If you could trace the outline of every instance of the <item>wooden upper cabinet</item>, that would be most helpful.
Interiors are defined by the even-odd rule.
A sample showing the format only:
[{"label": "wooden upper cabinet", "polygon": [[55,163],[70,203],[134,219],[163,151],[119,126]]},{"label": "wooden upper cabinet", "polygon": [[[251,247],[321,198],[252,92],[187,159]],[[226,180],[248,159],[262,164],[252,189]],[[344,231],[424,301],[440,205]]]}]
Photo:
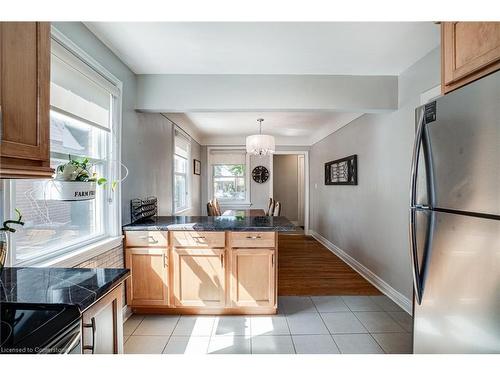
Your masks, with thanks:
[{"label": "wooden upper cabinet", "polygon": [[49,140],[50,120],[50,23],[42,22],[0,22],[0,118],[1,122],[0,167],[0,178],[50,178],[54,172],[50,167]]},{"label": "wooden upper cabinet", "polygon": [[500,22],[441,22],[442,54],[442,92],[446,93],[458,88],[495,71],[500,69]]},{"label": "wooden upper cabinet", "polygon": [[[142,247],[132,248],[126,247],[126,267],[131,270],[131,277],[126,281],[127,287],[127,304],[132,307],[137,306],[168,306],[169,302],[168,263],[167,248]],[[127,233],[127,245],[130,238]]]}]

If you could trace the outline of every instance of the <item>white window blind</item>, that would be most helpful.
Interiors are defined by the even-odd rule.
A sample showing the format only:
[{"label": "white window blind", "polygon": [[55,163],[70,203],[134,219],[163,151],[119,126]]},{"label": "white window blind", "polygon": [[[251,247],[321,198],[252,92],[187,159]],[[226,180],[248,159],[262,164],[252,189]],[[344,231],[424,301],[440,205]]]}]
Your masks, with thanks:
[{"label": "white window blind", "polygon": [[224,165],[225,164],[246,164],[246,153],[244,150],[240,151],[236,150],[212,150],[210,160],[212,165],[220,164]]},{"label": "white window blind", "polygon": [[52,41],[51,68],[51,104],[52,108],[63,114],[70,115],[93,125],[109,131],[111,121],[110,117],[111,109],[111,95],[116,95],[116,87],[95,71],[55,41]]},{"label": "white window blind", "polygon": [[175,132],[175,154],[183,157],[184,158],[188,158],[190,146],[190,139],[186,137],[183,133],[176,129]]}]

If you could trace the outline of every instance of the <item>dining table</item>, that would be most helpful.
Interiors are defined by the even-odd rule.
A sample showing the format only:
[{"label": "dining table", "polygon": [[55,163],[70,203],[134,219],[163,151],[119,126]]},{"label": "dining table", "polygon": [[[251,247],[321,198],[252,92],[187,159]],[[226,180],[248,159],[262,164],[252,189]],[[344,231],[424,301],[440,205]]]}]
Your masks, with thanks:
[{"label": "dining table", "polygon": [[225,210],[222,215],[223,216],[238,216],[251,217],[266,216],[264,210],[262,209],[228,209],[230,210]]}]

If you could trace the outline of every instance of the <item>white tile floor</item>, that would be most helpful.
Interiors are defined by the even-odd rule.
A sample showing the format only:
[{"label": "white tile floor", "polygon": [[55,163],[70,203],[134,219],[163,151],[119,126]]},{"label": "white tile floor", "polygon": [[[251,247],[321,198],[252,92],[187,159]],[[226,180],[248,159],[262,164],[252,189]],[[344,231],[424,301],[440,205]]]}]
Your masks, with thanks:
[{"label": "white tile floor", "polygon": [[125,353],[178,354],[294,354],[379,353],[410,353],[412,321],[410,316],[386,296],[314,296],[312,297],[279,297],[278,309],[280,314],[273,316],[187,316],[133,315],[124,324]]}]

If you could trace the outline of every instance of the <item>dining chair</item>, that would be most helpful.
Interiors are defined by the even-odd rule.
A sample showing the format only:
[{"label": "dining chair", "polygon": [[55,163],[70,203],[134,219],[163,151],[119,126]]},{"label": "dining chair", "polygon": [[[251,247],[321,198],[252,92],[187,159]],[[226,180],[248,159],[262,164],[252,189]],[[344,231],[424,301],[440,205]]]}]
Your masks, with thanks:
[{"label": "dining chair", "polygon": [[275,206],[275,202],[273,198],[269,198],[269,202],[268,207],[266,212],[266,216],[273,216],[274,206]]},{"label": "dining chair", "polygon": [[211,202],[207,202],[207,216],[214,216],[213,214],[213,210]]},{"label": "dining chair", "polygon": [[280,216],[282,206],[280,202],[278,201],[276,201],[274,208],[273,215],[271,216]]},{"label": "dining chair", "polygon": [[222,214],[220,206],[218,201],[217,198],[214,198],[212,202],[214,210],[215,216],[221,216]]}]

